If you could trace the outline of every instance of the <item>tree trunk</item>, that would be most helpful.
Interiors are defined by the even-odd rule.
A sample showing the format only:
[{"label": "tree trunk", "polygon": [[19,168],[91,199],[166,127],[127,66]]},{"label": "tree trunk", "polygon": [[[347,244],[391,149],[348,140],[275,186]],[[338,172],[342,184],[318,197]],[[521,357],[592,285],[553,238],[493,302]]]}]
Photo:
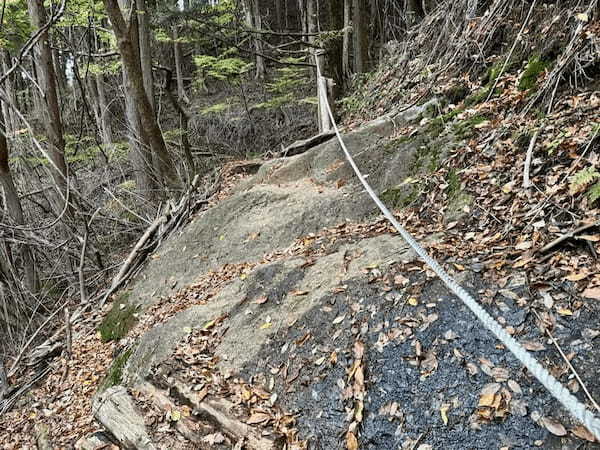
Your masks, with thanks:
[{"label": "tree trunk", "polygon": [[[9,153],[8,144],[4,132],[0,131],[0,184],[3,188],[7,211],[15,223],[20,226],[25,225],[24,215],[20,201],[9,166]],[[38,291],[38,281],[32,251],[28,245],[23,244],[20,250],[25,278],[25,282],[28,289],[34,293]],[[0,122],[3,122],[2,111],[0,108]]]},{"label": "tree trunk", "polygon": [[[255,30],[259,31],[262,30],[262,19],[260,13],[259,0],[244,0],[244,9],[246,25],[251,30]],[[255,53],[255,76],[258,80],[264,78],[266,70],[265,69],[265,64],[263,55],[263,46],[259,34],[252,34],[252,40]]]},{"label": "tree trunk", "polygon": [[178,182],[173,161],[169,154],[151,104],[144,88],[144,80],[139,55],[136,50],[137,34],[132,32],[136,28],[125,21],[117,0],[104,0],[104,4],[115,33],[119,50],[124,67],[127,73],[126,87],[127,93],[135,103],[139,114],[142,132],[142,136],[147,137],[152,153],[158,158],[158,175],[163,182]]},{"label": "tree trunk", "polygon": [[[343,54],[342,41],[339,37],[331,41],[327,50],[326,63],[326,67],[325,71],[328,77],[333,78],[336,86],[336,92],[334,95],[336,98],[343,85],[344,80],[343,63]],[[344,8],[343,4],[344,0],[330,0],[329,5],[329,26],[330,30],[338,31],[344,28]]]},{"label": "tree trunk", "polygon": [[[34,52],[35,56],[37,80],[44,94],[41,104],[42,110],[42,118],[49,145],[48,153],[53,180],[63,203],[67,198],[67,181],[68,171],[64,156],[65,144],[56,84],[56,79],[48,32],[46,29],[41,35]],[[28,7],[31,23],[35,31],[41,29],[47,22],[46,12],[43,5],[43,0],[28,0]],[[68,206],[67,215],[72,217],[72,210]],[[62,211],[64,205],[57,205],[57,210]]]},{"label": "tree trunk", "polygon": [[[4,102],[2,102],[2,111],[5,121],[5,125],[6,135],[12,135],[16,129],[17,125],[16,118],[11,108]],[[5,81],[4,84],[5,91],[8,96],[11,103],[17,107],[17,100],[13,83],[12,77],[9,76]],[[10,58],[10,54],[4,49],[1,56],[2,69],[5,74],[11,65]]]},{"label": "tree trunk", "polygon": [[353,33],[354,55],[354,69],[355,73],[365,73],[368,69],[368,52],[369,48],[368,23],[368,7],[367,0],[353,0]]},{"label": "tree trunk", "polygon": [[150,104],[153,110],[155,110],[154,99],[154,88],[152,72],[152,55],[150,43],[149,22],[149,12],[145,0],[135,0],[136,4],[138,21],[139,45],[139,55],[141,66],[144,88]]},{"label": "tree trunk", "polygon": [[112,130],[112,126],[110,118],[110,113],[108,107],[104,82],[104,76],[98,73],[95,77],[95,81],[98,99],[98,104],[100,115],[100,121],[102,133],[102,140],[107,149],[112,148],[114,141]]},{"label": "tree trunk", "polygon": [[181,43],[178,42],[179,35],[178,34],[178,27],[176,24],[173,28],[173,38],[174,42],[173,46],[174,52],[174,58],[176,75],[177,91],[179,101],[182,101],[189,104],[189,100],[186,94],[185,89],[183,78],[183,57],[181,49]]},{"label": "tree trunk", "polygon": [[350,68],[350,42],[351,20],[351,0],[344,0],[344,11],[343,22],[344,30],[343,34],[342,55],[342,68],[344,79],[348,79],[351,73]]}]

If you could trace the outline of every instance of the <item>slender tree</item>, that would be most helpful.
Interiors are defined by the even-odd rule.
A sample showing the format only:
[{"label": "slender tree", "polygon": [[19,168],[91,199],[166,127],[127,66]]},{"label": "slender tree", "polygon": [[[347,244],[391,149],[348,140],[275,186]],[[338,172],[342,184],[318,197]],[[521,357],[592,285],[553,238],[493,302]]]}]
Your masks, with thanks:
[{"label": "slender tree", "polygon": [[151,103],[144,87],[144,80],[139,53],[138,34],[132,20],[135,15],[135,4],[131,4],[131,9],[128,19],[125,18],[117,0],[104,0],[104,4],[115,34],[119,51],[126,74],[126,90],[138,110],[142,135],[147,141],[158,162],[157,167],[157,175],[163,183],[176,182],[177,177],[172,159],[169,154]]},{"label": "slender tree", "polygon": [[[42,92],[33,96],[39,100],[39,111],[45,130],[49,145],[48,154],[51,164],[51,173],[55,184],[63,202],[67,200],[67,183],[68,171],[64,156],[65,144],[63,133],[63,127],[58,97],[52,51],[49,40],[49,34],[46,25],[47,20],[43,0],[28,0],[28,9],[32,26],[41,35],[34,49],[35,56],[33,60],[37,79]],[[72,215],[72,211],[69,206],[66,210],[67,215]],[[62,210],[64,205],[58,204],[57,209]]]}]

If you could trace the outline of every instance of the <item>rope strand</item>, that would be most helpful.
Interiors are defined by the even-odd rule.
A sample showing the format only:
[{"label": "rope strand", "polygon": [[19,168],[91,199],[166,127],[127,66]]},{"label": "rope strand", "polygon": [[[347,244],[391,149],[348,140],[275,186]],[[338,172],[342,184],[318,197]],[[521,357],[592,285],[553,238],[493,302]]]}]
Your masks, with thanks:
[{"label": "rope strand", "polygon": [[[343,140],[334,118],[327,96],[320,89],[319,94],[322,98],[337,138],[347,160],[367,192],[383,214],[397,230],[403,238],[414,250],[431,268],[453,293],[468,307],[487,329],[491,331],[505,346],[512,353],[551,394],[600,441],[600,420],[566,388],[555,378],[517,341],[461,286],[441,267],[397,220],[377,195],[367,181],[354,161]],[[318,77],[322,77],[319,64],[316,64]]]}]

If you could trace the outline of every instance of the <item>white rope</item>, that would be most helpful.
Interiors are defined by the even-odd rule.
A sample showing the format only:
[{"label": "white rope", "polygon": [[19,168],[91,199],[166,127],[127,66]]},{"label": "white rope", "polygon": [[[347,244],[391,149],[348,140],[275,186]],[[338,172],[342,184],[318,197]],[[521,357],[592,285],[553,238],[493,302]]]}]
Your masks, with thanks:
[{"label": "white rope", "polygon": [[[384,215],[413,249],[431,268],[446,285],[505,346],[540,382],[552,395],[600,441],[600,420],[590,411],[557,380],[523,347],[463,288],[430,256],[404,227],[400,225],[393,215],[373,190],[355,163],[342,138],[332,113],[327,97],[320,90],[319,95],[324,97],[324,103],[341,147],[348,161],[367,192]],[[317,72],[318,78],[322,76],[317,63]]]}]

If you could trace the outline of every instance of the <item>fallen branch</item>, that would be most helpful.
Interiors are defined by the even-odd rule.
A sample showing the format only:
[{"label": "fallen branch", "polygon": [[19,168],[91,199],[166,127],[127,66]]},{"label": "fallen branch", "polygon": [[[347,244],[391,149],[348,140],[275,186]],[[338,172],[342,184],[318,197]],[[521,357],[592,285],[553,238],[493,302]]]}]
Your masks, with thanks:
[{"label": "fallen branch", "polygon": [[173,387],[179,396],[190,404],[194,409],[194,413],[200,417],[210,421],[219,426],[221,430],[236,442],[243,441],[246,448],[258,450],[274,450],[282,448],[283,443],[280,438],[270,438],[262,436],[260,432],[249,425],[232,416],[230,411],[232,411],[235,405],[231,402],[225,399],[219,398],[214,398],[210,399],[206,398],[201,400],[200,396],[182,383],[175,380]]},{"label": "fallen branch", "polygon": [[575,238],[576,240],[578,234],[582,232],[597,226],[600,226],[600,222],[594,222],[596,223],[586,224],[581,226],[569,233],[563,235],[551,242],[542,248],[537,251],[543,253],[548,251],[559,245],[565,241],[571,239]]},{"label": "fallen branch", "polygon": [[313,147],[322,143],[332,138],[336,134],[332,131],[326,131],[306,139],[297,141],[288,146],[281,151],[281,156],[286,157],[294,156],[303,153],[307,151]]},{"label": "fallen branch", "polygon": [[[165,412],[170,411],[177,410],[177,406],[169,396],[163,391],[157,388],[153,385],[147,382],[146,382],[136,388],[140,392],[147,395],[152,401],[156,405]],[[200,444],[202,441],[202,435],[195,431],[200,425],[187,417],[182,416],[181,418],[174,423],[175,428],[183,437],[196,444]]]},{"label": "fallen branch", "polygon": [[122,386],[114,386],[107,389],[95,398],[92,407],[94,416],[122,445],[125,448],[129,449],[152,450],[156,448],[149,435],[146,428],[143,415],[136,406],[132,398],[127,392],[126,388]]},{"label": "fallen branch", "polygon": [[533,135],[528,148],[525,161],[523,177],[523,186],[526,190],[531,186],[530,175],[530,169],[532,158],[533,152],[539,133],[539,128]]}]

